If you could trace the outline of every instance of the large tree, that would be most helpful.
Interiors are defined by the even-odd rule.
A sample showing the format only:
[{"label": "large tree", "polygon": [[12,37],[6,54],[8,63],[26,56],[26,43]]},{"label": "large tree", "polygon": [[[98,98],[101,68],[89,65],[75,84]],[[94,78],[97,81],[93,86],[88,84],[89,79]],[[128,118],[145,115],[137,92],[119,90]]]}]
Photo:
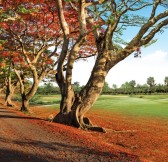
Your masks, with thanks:
[{"label": "large tree", "polygon": [[[1,54],[8,53],[5,58],[10,57],[14,70],[17,76],[20,83],[20,91],[22,99],[21,111],[28,111],[29,107],[29,102],[36,92],[39,84],[42,79],[53,72],[53,69],[57,62],[57,48],[61,43],[59,26],[57,13],[53,10],[54,6],[54,2],[52,3],[43,2],[39,3],[39,2],[34,3],[20,0],[15,3],[11,1],[6,4],[4,0],[3,5],[3,9],[0,16],[1,20],[1,27],[0,29],[1,33],[1,37],[5,38],[5,42],[3,46],[5,50]],[[26,90],[26,81],[28,78],[32,78],[32,84],[30,88]]]},{"label": "large tree", "polygon": [[[60,88],[62,97],[60,105],[60,111],[53,120],[56,122],[72,125],[84,129],[91,129],[101,131],[105,131],[101,128],[93,126],[89,119],[85,117],[86,112],[91,108],[101,93],[105,80],[105,78],[111,68],[112,68],[119,62],[131,54],[140,47],[151,43],[155,35],[163,29],[168,23],[168,19],[167,0],[147,0],[149,1],[143,0],[142,1],[136,0],[135,1],[129,0],[118,1],[110,0],[66,0],[56,0],[57,4],[57,10],[60,24],[63,35],[63,45],[59,56],[56,77],[57,82]],[[90,56],[96,54],[96,59],[89,79],[87,83],[79,93],[75,94],[72,84],[72,79],[73,67],[76,59]],[[75,38],[71,38],[71,26],[68,21],[67,13],[71,8],[78,14],[77,18],[79,24],[78,31]],[[137,32],[131,40],[127,42],[127,34],[124,38],[124,30],[131,31],[133,25],[135,27]],[[86,42],[90,42],[89,35],[92,35],[93,43],[86,46]],[[98,52],[93,53],[88,50],[90,46]],[[80,54],[85,48],[85,55]],[[123,48],[122,43],[126,46]],[[73,16],[71,20],[73,21]]]}]

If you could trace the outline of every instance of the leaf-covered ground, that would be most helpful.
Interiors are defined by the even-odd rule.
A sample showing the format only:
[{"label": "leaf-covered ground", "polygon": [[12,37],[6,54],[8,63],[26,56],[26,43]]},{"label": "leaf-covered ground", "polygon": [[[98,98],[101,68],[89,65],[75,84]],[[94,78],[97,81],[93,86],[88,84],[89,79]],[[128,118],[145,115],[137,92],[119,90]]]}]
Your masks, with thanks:
[{"label": "leaf-covered ground", "polygon": [[[104,134],[95,132],[88,132],[65,126],[63,130],[71,132],[70,135],[76,139],[81,140],[74,135],[79,133],[80,134],[87,139],[88,142],[85,141],[85,144],[89,146],[92,142],[90,141],[95,141],[95,145],[100,145],[102,150],[110,150],[110,148],[115,148],[113,149],[125,151],[133,155],[137,155],[141,160],[144,160],[158,162],[162,161],[163,162],[167,162],[168,156],[168,119],[154,118],[149,118],[141,116],[125,115],[118,113],[110,113],[100,109],[98,110],[94,110],[87,114],[87,118],[88,116],[94,124],[104,127],[108,132]],[[42,118],[46,118],[57,113],[53,109],[38,107],[33,107],[32,110],[34,113],[34,115]],[[53,131],[55,128],[57,131],[56,125],[51,123]],[[62,125],[58,127],[62,130]],[[74,131],[75,133],[71,133]]]},{"label": "leaf-covered ground", "polygon": [[[52,141],[56,143],[56,139],[62,142],[63,147],[64,146],[68,145],[62,153],[64,160],[79,161],[85,159],[84,161],[93,161],[95,158],[95,161],[135,161],[161,161],[166,162],[168,158],[168,135],[168,120],[164,119],[156,118],[137,117],[114,113],[110,113],[100,109],[91,111],[87,115],[92,121],[92,122],[107,129],[107,133],[103,134],[104,133],[90,132],[81,130],[71,127],[59,124],[48,122],[43,120],[31,119],[28,121],[32,124],[38,126],[38,128],[46,131],[51,135]],[[46,119],[50,116],[57,114],[56,110],[47,107],[37,107],[33,106],[35,107],[31,107],[31,116]],[[20,116],[27,116],[20,112],[16,111],[12,108],[12,112],[13,112]],[[32,143],[36,149],[36,140],[38,144],[38,139],[33,139],[33,134],[30,136],[35,143]],[[52,144],[51,146],[53,150],[60,146]],[[43,142],[42,146],[49,146],[48,144],[42,141]],[[66,151],[68,146],[73,146],[75,147],[69,147],[67,153]],[[70,153],[70,157],[66,159],[64,155],[69,156]],[[15,109],[19,109],[19,105],[15,108]],[[2,114],[0,119],[2,123]],[[61,158],[61,154],[59,149],[60,156],[59,159]],[[49,141],[51,137],[47,137]],[[80,153],[80,158],[77,158]],[[9,107],[7,110],[10,112]],[[77,157],[74,159],[75,155]],[[40,133],[40,135],[44,133]],[[2,143],[1,146],[2,149]]]}]

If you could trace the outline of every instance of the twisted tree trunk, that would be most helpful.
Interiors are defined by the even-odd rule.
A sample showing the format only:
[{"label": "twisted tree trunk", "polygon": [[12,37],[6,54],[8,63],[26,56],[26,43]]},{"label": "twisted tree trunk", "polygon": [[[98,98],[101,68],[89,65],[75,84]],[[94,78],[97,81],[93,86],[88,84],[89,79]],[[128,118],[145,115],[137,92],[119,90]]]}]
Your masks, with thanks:
[{"label": "twisted tree trunk", "polygon": [[[107,63],[107,59],[103,58],[100,54],[100,57],[98,57],[96,62],[89,80],[85,87],[79,92],[80,93],[75,95],[74,91],[72,87],[73,86],[68,85],[68,89],[66,86],[68,84],[64,84],[65,86],[60,88],[65,89],[66,89],[65,93],[62,93],[62,98],[60,106],[60,110],[59,114],[57,114],[53,120],[55,122],[61,123],[63,124],[72,125],[78,128],[103,132],[106,132],[103,128],[95,126],[92,123],[89,119],[85,117],[86,112],[91,108],[99,96],[101,92],[104,85],[105,79],[106,76],[108,72]],[[56,78],[59,86],[59,81],[56,76]],[[106,52],[103,52],[102,55],[106,54]]]},{"label": "twisted tree trunk", "polygon": [[5,105],[8,106],[12,107],[15,106],[14,103],[13,104],[11,99],[14,93],[16,86],[17,88],[18,80],[14,81],[12,81],[10,73],[6,79],[6,83],[5,81],[6,87],[6,92],[5,96],[6,94],[5,99]]},{"label": "twisted tree trunk", "polygon": [[21,111],[23,111],[28,112],[29,110],[29,100],[26,99],[26,95],[23,93],[22,95],[21,93],[22,100]]},{"label": "twisted tree trunk", "polygon": [[6,90],[5,103],[6,106],[12,107],[15,105],[13,104],[11,99],[14,91],[14,87],[13,89],[11,85],[7,85]]}]

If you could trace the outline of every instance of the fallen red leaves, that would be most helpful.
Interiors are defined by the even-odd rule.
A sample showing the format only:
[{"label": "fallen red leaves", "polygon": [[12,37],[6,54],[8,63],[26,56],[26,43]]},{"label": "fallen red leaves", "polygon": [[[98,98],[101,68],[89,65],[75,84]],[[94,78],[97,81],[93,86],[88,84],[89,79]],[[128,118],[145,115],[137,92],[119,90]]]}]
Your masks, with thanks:
[{"label": "fallen red leaves", "polygon": [[[133,159],[137,156],[143,161],[167,161],[168,157],[167,149],[168,147],[168,135],[167,137],[168,129],[168,120],[149,118],[126,116],[119,114],[110,114],[107,112],[103,112],[104,116],[101,116],[102,112],[97,111],[91,111],[88,115],[92,122],[107,129],[107,133],[102,133],[87,131],[85,131],[68,126],[49,122],[42,120],[31,120],[31,122],[37,124],[51,132],[55,133],[59,133],[68,138],[72,141],[74,141],[82,145],[95,150],[103,152],[109,152],[108,156],[111,154],[118,156],[119,154],[124,152]],[[56,111],[52,109],[39,107],[31,107],[32,113],[33,111],[33,116],[43,118],[47,118],[51,114],[56,114]],[[23,113],[17,112],[21,115]]]},{"label": "fallen red leaves", "polygon": [[[168,135],[167,137],[168,129],[168,120],[157,119],[147,118],[142,118],[144,117],[139,118],[131,116],[126,116],[119,114],[110,114],[107,112],[103,112],[97,111],[91,111],[88,115],[92,122],[107,129],[107,133],[106,134],[95,132],[85,131],[59,124],[52,123],[48,123],[47,129],[49,129],[53,132],[58,131],[62,134],[69,136],[73,140],[77,141],[82,143],[80,144],[86,145],[89,147],[97,149],[101,151],[105,150],[116,154],[121,151],[126,152],[131,155],[137,155],[141,160],[146,161],[167,161],[168,157],[167,149],[168,145]],[[38,108],[32,107],[32,110],[34,113],[47,118],[51,114],[57,113],[53,110],[45,108]],[[105,114],[102,117],[101,114]]]}]

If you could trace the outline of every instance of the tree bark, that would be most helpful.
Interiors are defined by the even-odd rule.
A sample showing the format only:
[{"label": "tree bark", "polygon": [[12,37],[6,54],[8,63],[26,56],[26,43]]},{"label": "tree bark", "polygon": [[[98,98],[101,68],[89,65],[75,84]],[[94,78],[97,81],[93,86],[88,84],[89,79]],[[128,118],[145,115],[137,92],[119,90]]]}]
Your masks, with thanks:
[{"label": "tree bark", "polygon": [[23,94],[25,93],[21,94],[22,100],[21,111],[28,112],[29,112],[29,100],[27,99],[25,94]]},{"label": "tree bark", "polygon": [[13,94],[13,91],[15,90],[11,90],[11,88],[9,84],[6,88],[6,92],[5,101],[5,105],[8,106],[13,107],[14,105],[12,102],[11,98]]},{"label": "tree bark", "polygon": [[12,102],[12,100],[11,99],[15,89],[17,86],[18,81],[13,81],[13,84],[12,81],[10,74],[7,78],[6,83],[5,81],[6,89],[5,104],[6,106],[10,106],[11,107],[15,106]]},{"label": "tree bark", "polygon": [[40,82],[42,79],[46,74],[45,72],[42,72],[40,76],[39,75],[39,79],[38,76],[37,71],[35,67],[31,67],[33,74],[33,84],[31,88],[28,92],[27,94],[25,91],[25,78],[24,74],[20,74],[16,69],[14,69],[19,81],[20,85],[20,92],[22,100],[21,112],[22,111],[28,112],[29,110],[29,103],[30,99],[34,96],[38,88],[38,86]]},{"label": "tree bark", "polygon": [[96,62],[94,67],[90,78],[88,82],[81,92],[80,93],[75,95],[75,97],[72,92],[71,94],[73,95],[68,95],[72,97],[66,98],[68,97],[62,95],[62,100],[60,106],[60,110],[62,110],[63,103],[62,105],[63,100],[67,102],[64,102],[64,106],[70,106],[70,111],[66,112],[60,111],[53,120],[55,122],[61,123],[63,124],[72,125],[78,128],[89,130],[99,131],[101,132],[105,132],[105,130],[103,128],[95,126],[92,123],[89,119],[85,117],[86,112],[91,108],[99,96],[101,92],[104,85],[106,75],[107,75],[109,69],[107,67],[106,69],[107,59],[103,57],[101,57],[102,55],[106,55],[106,54],[105,50],[104,52],[100,54],[100,57],[97,58]]}]

